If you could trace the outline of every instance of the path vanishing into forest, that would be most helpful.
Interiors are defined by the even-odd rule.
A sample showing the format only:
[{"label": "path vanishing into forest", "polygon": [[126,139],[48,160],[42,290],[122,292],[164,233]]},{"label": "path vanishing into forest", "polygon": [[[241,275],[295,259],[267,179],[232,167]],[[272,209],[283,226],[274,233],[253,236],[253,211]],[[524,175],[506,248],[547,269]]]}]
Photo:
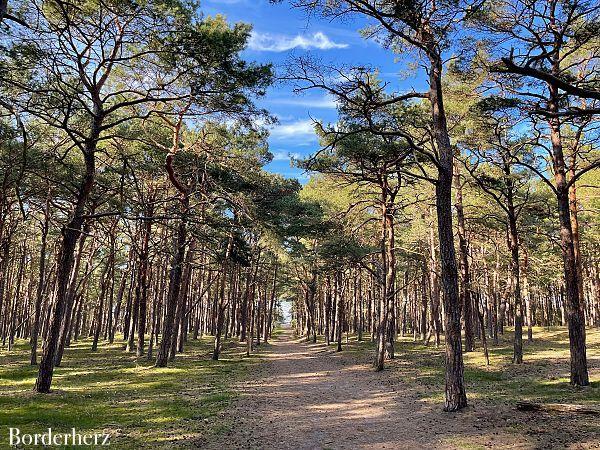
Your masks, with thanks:
[{"label": "path vanishing into forest", "polygon": [[262,353],[266,360],[257,367],[253,377],[237,387],[241,395],[224,417],[231,425],[231,430],[212,441],[201,443],[208,448],[312,449],[345,448],[408,448],[415,449],[448,448],[489,448],[493,447],[528,448],[598,448],[598,435],[573,435],[562,417],[547,417],[514,411],[512,405],[486,405],[479,399],[466,409],[454,414],[444,413],[439,402],[424,399],[414,380],[402,380],[400,370],[387,370],[377,373],[372,370],[364,352],[336,352],[322,344],[310,344],[296,338],[288,327]]}]

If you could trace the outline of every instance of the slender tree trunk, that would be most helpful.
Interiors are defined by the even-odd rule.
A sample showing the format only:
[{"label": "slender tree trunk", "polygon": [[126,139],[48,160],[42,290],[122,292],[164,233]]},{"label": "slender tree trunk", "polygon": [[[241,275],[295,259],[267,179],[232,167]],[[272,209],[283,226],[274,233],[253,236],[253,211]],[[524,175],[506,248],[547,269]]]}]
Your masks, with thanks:
[{"label": "slender tree trunk", "polygon": [[[55,358],[55,366],[60,366],[64,352],[65,346],[68,346],[68,337],[71,329],[72,311],[77,293],[78,285],[78,276],[85,243],[91,228],[90,222],[86,221],[83,227],[83,231],[79,239],[78,247],[69,280],[66,305],[65,306],[65,314],[62,321],[60,331],[58,345]],[[88,258],[87,267],[93,267],[93,260],[94,250],[90,248],[90,253]]]},{"label": "slender tree trunk", "polygon": [[362,286],[362,278],[359,270],[357,277],[358,277],[358,291],[357,295],[358,299],[358,334],[357,338],[360,343],[363,339],[363,309]]},{"label": "slender tree trunk", "polygon": [[[564,265],[567,325],[569,330],[571,365],[570,378],[571,384],[581,386],[589,385],[589,379],[587,365],[585,325],[583,307],[580,302],[579,288],[580,284],[578,279],[574,241],[571,223],[569,197],[569,187],[567,181],[559,118],[554,117],[549,120],[550,132],[553,154],[554,177],[559,215],[561,246]],[[550,85],[550,92],[551,98],[548,106],[551,112],[558,112],[558,89]]]},{"label": "slender tree trunk", "polygon": [[41,228],[41,241],[39,259],[38,282],[34,313],[34,319],[31,334],[31,341],[30,339],[31,348],[30,365],[37,365],[37,349],[40,324],[40,319],[45,283],[46,251],[50,216],[49,212],[50,208],[50,189],[48,193],[44,210],[44,221]]},{"label": "slender tree trunk", "polygon": [[468,256],[468,243],[466,235],[465,217],[463,203],[462,184],[458,165],[455,165],[454,182],[456,193],[456,201],[455,203],[458,227],[459,249],[459,256],[462,287],[460,290],[460,300],[462,307],[462,315],[464,324],[465,336],[465,343],[464,352],[470,352],[474,350],[474,344],[473,315],[471,293],[471,280]]},{"label": "slender tree trunk", "polygon": [[269,338],[271,337],[273,313],[273,310],[276,298],[277,292],[277,285],[278,265],[277,261],[275,261],[273,278],[271,295],[269,303],[268,312],[268,316],[264,336],[264,342],[267,343]]},{"label": "slender tree trunk", "polygon": [[335,275],[334,293],[336,300],[337,317],[336,330],[336,334],[337,346],[336,351],[338,352],[342,351],[342,339],[343,331],[344,311],[344,307],[343,305],[344,301],[342,293],[342,275],[340,271],[337,271]]},{"label": "slender tree trunk", "polygon": [[529,269],[527,245],[522,246],[524,250],[523,265],[523,297],[525,302],[527,323],[527,334],[528,342],[533,342],[533,311],[532,298],[531,293],[529,289],[528,274]]},{"label": "slender tree trunk", "polygon": [[331,277],[329,274],[326,279],[325,294],[325,321],[324,332],[326,341],[326,345],[329,346],[331,342],[331,335],[330,330],[332,310],[332,292]]},{"label": "slender tree trunk", "polygon": [[226,306],[227,308],[226,291],[225,286],[227,282],[230,255],[233,249],[233,237],[231,234],[228,239],[227,247],[223,263],[223,269],[219,297],[216,312],[216,325],[214,335],[215,335],[214,346],[212,357],[213,360],[218,360],[221,352],[221,342]]},{"label": "slender tree trunk", "polygon": [[376,371],[383,370],[385,358],[387,337],[388,309],[388,264],[390,264],[390,256],[387,248],[389,237],[388,225],[393,224],[392,213],[387,211],[388,205],[387,191],[384,187],[382,190],[381,209],[381,236],[380,247],[382,263],[382,274],[383,282],[381,288],[382,291],[379,303],[378,311],[377,342],[377,350],[374,365]]},{"label": "slender tree trunk", "polygon": [[140,290],[139,303],[137,346],[136,351],[137,356],[140,357],[144,355],[144,349],[146,326],[148,287],[148,269],[149,243],[152,230],[152,222],[150,218],[154,213],[153,203],[154,199],[152,197],[147,205],[146,214],[147,218],[144,224],[143,231],[142,245],[140,250],[140,254],[138,272],[138,284],[136,288]]},{"label": "slender tree trunk", "polygon": [[110,268],[114,266],[113,254],[112,251],[108,258],[101,277],[101,289],[96,317],[91,351],[97,351],[97,347],[103,324],[104,306],[106,294],[108,290],[108,285],[110,277]]},{"label": "slender tree trunk", "polygon": [[521,364],[523,360],[523,345],[522,340],[523,312],[521,290],[521,285],[519,247],[519,241],[517,229],[516,217],[513,204],[512,197],[508,197],[508,219],[509,247],[511,254],[511,269],[514,298],[515,318],[514,322],[515,326],[514,341],[513,362],[517,364]]},{"label": "slender tree trunk", "polygon": [[[441,342],[440,337],[441,328],[439,308],[440,304],[440,290],[438,276],[438,266],[436,257],[435,240],[435,233],[433,219],[429,226],[429,260],[430,270],[429,268],[430,275],[429,279],[430,283],[430,288],[432,307],[431,313],[433,317],[433,322],[435,327],[436,339],[436,346],[439,346]],[[408,280],[405,276],[406,284]]]},{"label": "slender tree trunk", "polygon": [[[570,185],[568,190],[569,194],[569,202],[571,226],[572,230],[573,246],[578,285],[579,303],[585,311],[585,302],[583,278],[583,269],[580,245],[578,211],[577,188],[575,183]],[[576,159],[577,153],[576,149],[577,143],[572,152],[571,162],[569,174],[572,180],[576,173]]]},{"label": "slender tree trunk", "polygon": [[170,359],[174,360],[176,352],[183,353],[185,337],[187,334],[186,322],[187,318],[186,312],[187,306],[187,300],[192,274],[192,261],[195,251],[196,242],[193,238],[189,245],[185,261],[185,266],[182,278],[182,285],[179,294],[178,306],[176,312],[176,328],[175,326],[176,335],[173,339],[171,345]]},{"label": "slender tree trunk", "polygon": [[176,250],[172,260],[169,276],[169,288],[166,300],[166,311],[162,328],[162,339],[157,351],[156,367],[166,367],[168,362],[169,353],[173,336],[173,329],[175,320],[175,316],[181,283],[183,265],[185,258],[187,239],[187,227],[186,223],[187,207],[187,202],[184,201],[184,210],[179,222],[176,240]]},{"label": "slender tree trunk", "polygon": [[[453,151],[450,142],[442,96],[442,65],[441,58],[432,56],[429,70],[429,100],[431,104],[433,129],[439,157],[438,178],[436,184],[436,208],[438,219],[438,228],[444,306],[446,343],[446,351],[445,360],[446,366],[444,411],[455,411],[465,407],[467,403],[466,393],[464,383],[464,368],[462,352],[461,331],[461,307],[458,288],[458,274],[453,234],[452,215]],[[432,49],[432,55],[437,51]]]}]

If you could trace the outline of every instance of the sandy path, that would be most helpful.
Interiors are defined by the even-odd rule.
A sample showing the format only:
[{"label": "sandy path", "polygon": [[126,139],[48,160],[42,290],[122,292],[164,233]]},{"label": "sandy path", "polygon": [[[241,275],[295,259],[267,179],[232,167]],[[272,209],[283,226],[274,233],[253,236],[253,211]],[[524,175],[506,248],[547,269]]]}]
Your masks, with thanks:
[{"label": "sandy path", "polygon": [[[263,352],[267,360],[259,366],[253,379],[239,386],[242,396],[226,414],[227,419],[234,424],[230,432],[219,437],[217,442],[203,443],[206,448],[316,449],[387,448],[427,449],[436,448],[584,448],[595,447],[597,443],[581,436],[571,436],[566,427],[553,419],[519,413],[508,407],[486,407],[476,404],[456,414],[443,413],[439,405],[421,401],[413,385],[400,379],[397,371],[372,372],[367,361],[359,361],[356,356],[349,353],[335,353],[321,345],[310,345],[293,339],[292,331],[288,329]],[[558,437],[545,432],[557,426]]]}]

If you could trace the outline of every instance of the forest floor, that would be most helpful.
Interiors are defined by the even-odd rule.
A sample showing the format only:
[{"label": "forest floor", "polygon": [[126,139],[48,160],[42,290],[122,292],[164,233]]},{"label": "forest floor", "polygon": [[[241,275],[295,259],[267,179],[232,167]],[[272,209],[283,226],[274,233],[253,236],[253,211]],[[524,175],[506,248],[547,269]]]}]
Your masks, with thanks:
[{"label": "forest floor", "polygon": [[575,388],[568,385],[569,353],[567,332],[564,328],[547,330],[535,328],[534,343],[525,343],[525,364],[512,365],[511,333],[506,332],[499,344],[490,349],[491,365],[487,367],[480,350],[465,355],[465,376],[470,406],[457,413],[443,413],[443,347],[427,346],[404,337],[397,345],[395,360],[388,362],[385,370],[376,374],[370,367],[374,348],[370,342],[359,343],[351,339],[340,354],[323,343],[311,344],[295,338],[289,328],[262,353],[266,360],[254,370],[251,379],[237,385],[242,394],[225,413],[227,420],[236,424],[229,431],[195,442],[205,448],[324,449],[385,448],[393,449],[476,448],[508,448],[531,449],[568,448],[600,448],[600,416],[558,412],[524,412],[516,410],[516,402],[525,400],[547,403],[576,404],[600,406],[600,330],[588,331],[588,359],[592,384],[585,388]]},{"label": "forest floor", "polygon": [[179,354],[167,368],[154,368],[153,362],[123,351],[124,345],[122,341],[100,344],[97,352],[90,352],[91,340],[85,339],[75,343],[65,351],[62,367],[56,368],[53,380],[53,391],[49,394],[37,394],[32,391],[37,374],[37,367],[29,365],[29,344],[19,340],[13,350],[0,349],[0,450],[9,448],[9,427],[20,428],[22,434],[43,433],[49,428],[58,433],[70,433],[73,427],[80,433],[111,433],[110,448],[119,449],[174,448],[201,439],[227,432],[230,425],[223,417],[223,411],[237,395],[231,384],[248,377],[248,369],[259,360],[257,356],[245,358],[245,345],[230,341],[225,343],[220,361],[211,361],[213,337],[206,337],[196,341],[189,339],[183,354]]},{"label": "forest floor", "polygon": [[65,354],[62,367],[56,369],[52,394],[35,394],[32,390],[38,369],[28,365],[28,344],[20,341],[11,352],[0,348],[0,449],[8,448],[8,427],[19,427],[23,433],[44,432],[50,427],[57,432],[110,432],[112,449],[174,448],[249,449],[460,448],[600,448],[600,416],[556,412],[550,413],[516,411],[515,405],[519,400],[553,403],[600,406],[600,330],[588,330],[588,356],[592,386],[575,389],[568,384],[569,355],[567,331],[563,328],[534,329],[534,343],[525,343],[525,363],[519,366],[511,364],[511,332],[506,333],[499,344],[490,348],[491,366],[486,366],[480,349],[465,355],[465,376],[470,406],[457,414],[442,413],[444,376],[443,347],[427,346],[404,337],[397,343],[396,356],[381,373],[371,371],[373,344],[350,337],[341,353],[319,341],[316,345],[294,337],[290,329],[285,329],[268,345],[263,344],[252,358],[243,357],[245,346],[227,341],[221,361],[210,360],[211,337],[189,341],[185,351],[168,368],[156,369],[151,362],[124,352],[122,343],[100,345],[98,352],[90,352],[90,340],[77,341]]}]

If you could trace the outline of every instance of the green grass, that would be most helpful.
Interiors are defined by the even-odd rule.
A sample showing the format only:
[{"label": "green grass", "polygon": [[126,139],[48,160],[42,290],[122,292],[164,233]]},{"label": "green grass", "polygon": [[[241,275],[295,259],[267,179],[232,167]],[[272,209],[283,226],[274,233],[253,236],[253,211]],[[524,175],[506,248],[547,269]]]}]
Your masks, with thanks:
[{"label": "green grass", "polygon": [[[474,352],[464,354],[466,387],[469,399],[484,399],[486,403],[506,403],[513,404],[522,400],[552,403],[600,404],[600,329],[587,329],[587,352],[591,385],[584,388],[573,387],[569,383],[569,352],[568,333],[565,328],[554,327],[549,330],[545,328],[534,328],[534,342],[524,342],[524,363],[520,365],[512,364],[512,329],[508,328],[500,339],[498,345],[488,342],[490,361],[490,366],[486,365],[480,342]],[[413,341],[412,336],[398,339],[395,349],[395,360],[387,363],[393,375],[414,386],[423,401],[441,403],[444,399],[443,389],[444,379],[444,348],[443,341],[438,349],[432,342],[428,345]],[[368,340],[358,344],[353,336],[349,346],[343,345],[347,350],[368,359],[375,346]]]},{"label": "green grass", "polygon": [[[101,345],[97,352],[90,352],[90,341],[77,342],[66,351],[62,367],[56,369],[52,393],[44,395],[32,392],[38,368],[29,366],[29,348],[27,342],[18,342],[13,351],[0,350],[0,449],[8,448],[8,427],[19,427],[22,433],[44,432],[49,427],[58,432],[69,432],[74,426],[80,433],[111,432],[111,447],[119,449],[200,447],[216,434],[227,434],[234,424],[223,413],[236,395],[233,384],[247,376],[250,367],[260,361],[260,356],[244,358],[245,346],[232,342],[226,343],[220,362],[210,360],[212,338],[205,338],[197,341],[189,340],[184,354],[180,354],[168,368],[153,368],[153,362],[124,352],[122,343]],[[524,343],[524,365],[512,364],[512,333],[509,329],[495,347],[490,341],[490,366],[486,365],[481,348],[465,355],[465,378],[470,404],[513,404],[521,400],[557,403],[600,404],[600,330],[588,330],[587,349],[592,385],[586,388],[576,388],[568,385],[569,359],[568,336],[564,328],[540,329],[534,329],[534,343]],[[386,370],[419,396],[420,401],[440,405],[443,401],[444,367],[444,348],[415,342],[408,336],[397,341],[395,360],[387,362]],[[344,354],[350,354],[362,363],[370,362],[374,347],[366,334],[365,341],[358,343],[355,336],[350,336],[349,344],[343,339]]]},{"label": "green grass", "polygon": [[28,365],[29,345],[25,342],[18,342],[13,351],[0,350],[0,448],[8,448],[9,427],[19,427],[22,433],[44,432],[50,427],[56,432],[68,432],[74,427],[79,433],[111,432],[111,448],[127,449],[148,448],[171,448],[180,444],[193,448],[212,434],[226,432],[230,425],[219,415],[236,395],[231,385],[245,376],[249,366],[257,361],[257,357],[244,358],[245,346],[227,342],[220,361],[211,361],[212,338],[208,337],[197,341],[189,340],[185,353],[181,354],[166,368],[154,368],[152,361],[125,353],[121,343],[100,345],[97,352],[90,352],[90,341],[81,341],[66,350],[62,366],[56,369],[53,380],[53,392],[49,394],[37,394],[32,391],[38,368]]}]

